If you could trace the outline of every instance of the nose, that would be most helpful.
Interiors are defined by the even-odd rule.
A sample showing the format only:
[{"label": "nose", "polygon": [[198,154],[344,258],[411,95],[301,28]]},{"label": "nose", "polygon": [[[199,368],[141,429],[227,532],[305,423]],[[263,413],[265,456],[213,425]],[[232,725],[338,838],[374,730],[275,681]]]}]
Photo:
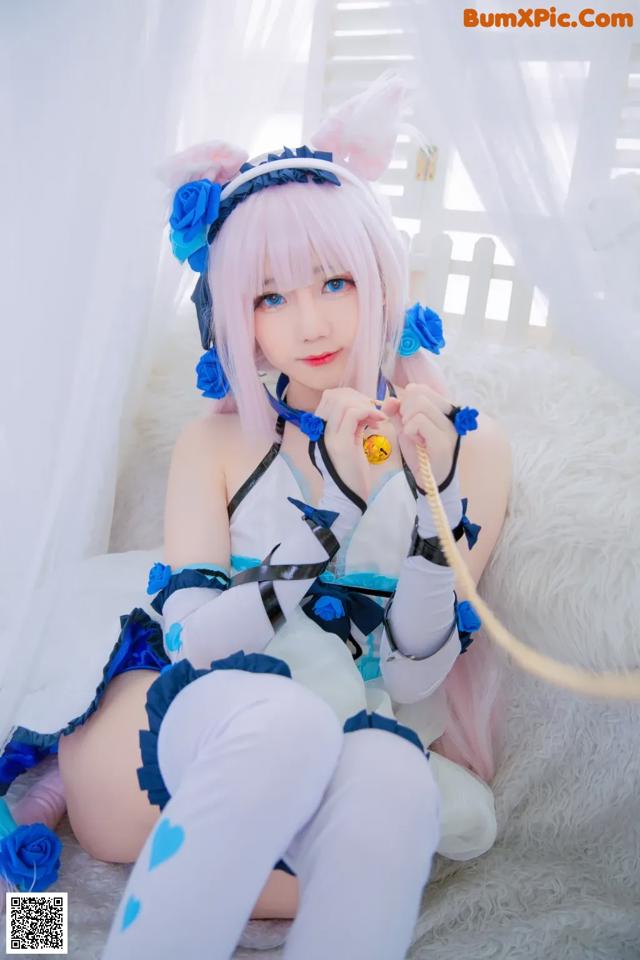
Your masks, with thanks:
[{"label": "nose", "polygon": [[317,296],[313,287],[304,287],[297,290],[301,334],[305,342],[313,342],[317,340],[326,338],[331,333],[331,325],[324,311],[321,297]]}]

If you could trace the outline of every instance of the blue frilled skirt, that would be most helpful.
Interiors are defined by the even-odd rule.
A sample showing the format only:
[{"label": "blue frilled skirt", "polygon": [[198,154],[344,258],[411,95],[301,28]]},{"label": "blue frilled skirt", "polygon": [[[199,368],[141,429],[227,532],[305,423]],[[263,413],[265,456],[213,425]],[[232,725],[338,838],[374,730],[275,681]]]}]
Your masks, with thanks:
[{"label": "blue frilled skirt", "polygon": [[[197,670],[186,659],[173,664],[165,653],[162,626],[137,606],[128,614],[120,615],[121,630],[107,663],[93,699],[85,711],[58,731],[44,734],[21,727],[17,727],[0,757],[0,797],[5,795],[15,779],[49,755],[58,753],[59,739],[83,724],[95,712],[111,679],[117,675],[131,670],[144,669],[157,671],[159,675],[147,691],[146,710],[150,728],[139,732],[142,765],[137,771],[140,787],[148,793],[150,803],[156,804],[162,809],[170,797],[164,784],[157,760],[157,736],[162,719],[173,699],[184,686],[214,669],[241,669],[259,673],[273,672],[291,677],[290,669],[286,661],[264,654],[245,654],[239,651],[226,658],[212,661],[210,668]],[[400,735],[414,743],[429,760],[429,755],[415,731],[388,718],[362,710],[345,721],[344,733],[367,727],[378,727]],[[295,876],[294,872],[282,859],[274,867]]]}]

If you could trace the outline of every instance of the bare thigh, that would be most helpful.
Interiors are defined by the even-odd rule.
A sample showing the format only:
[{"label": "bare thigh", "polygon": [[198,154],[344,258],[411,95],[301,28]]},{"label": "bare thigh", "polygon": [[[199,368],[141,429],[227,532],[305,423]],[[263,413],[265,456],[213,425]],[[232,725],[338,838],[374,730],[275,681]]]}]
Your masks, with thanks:
[{"label": "bare thigh", "polygon": [[[139,669],[117,675],[109,682],[98,708],[84,724],[60,739],[58,757],[70,824],[78,842],[91,857],[109,862],[134,863],[161,813],[158,806],[150,804],[147,793],[140,788],[136,772],[141,763],[138,731],[149,728],[145,707],[147,690],[158,676],[156,671]],[[298,879],[278,870],[272,872],[251,914],[252,918],[274,917],[294,918],[298,902]]]},{"label": "bare thigh", "polygon": [[133,670],[116,676],[108,683],[101,703],[88,720],[70,734],[61,738],[59,745],[59,765],[64,787],[69,821],[79,843],[92,857],[110,862],[134,862],[160,814],[160,807],[150,804],[147,793],[140,789],[136,772],[142,763],[138,738],[139,730],[149,728],[145,707],[147,690],[159,674],[154,670]]}]

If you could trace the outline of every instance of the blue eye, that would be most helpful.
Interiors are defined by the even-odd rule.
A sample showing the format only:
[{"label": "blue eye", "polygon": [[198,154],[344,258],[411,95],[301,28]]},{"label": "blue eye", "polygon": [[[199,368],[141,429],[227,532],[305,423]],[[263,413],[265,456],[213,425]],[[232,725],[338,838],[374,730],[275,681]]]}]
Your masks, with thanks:
[{"label": "blue eye", "polygon": [[340,292],[344,290],[344,286],[348,281],[344,278],[335,278],[328,281],[326,285],[335,284],[343,284],[339,287],[333,287],[331,292]]},{"label": "blue eye", "polygon": [[264,297],[261,302],[263,303],[267,303],[268,306],[276,306],[280,305],[279,303],[267,302],[279,298],[281,302],[285,299],[279,294],[271,294]]}]

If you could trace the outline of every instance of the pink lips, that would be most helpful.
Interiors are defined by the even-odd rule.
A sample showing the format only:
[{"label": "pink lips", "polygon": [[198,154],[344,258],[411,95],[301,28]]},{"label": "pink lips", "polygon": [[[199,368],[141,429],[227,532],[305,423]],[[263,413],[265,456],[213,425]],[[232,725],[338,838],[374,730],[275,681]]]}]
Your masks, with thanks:
[{"label": "pink lips", "polygon": [[324,364],[330,362],[337,356],[340,351],[339,350],[332,353],[321,355],[317,357],[311,358],[305,358],[303,361],[311,365],[319,365]]}]

